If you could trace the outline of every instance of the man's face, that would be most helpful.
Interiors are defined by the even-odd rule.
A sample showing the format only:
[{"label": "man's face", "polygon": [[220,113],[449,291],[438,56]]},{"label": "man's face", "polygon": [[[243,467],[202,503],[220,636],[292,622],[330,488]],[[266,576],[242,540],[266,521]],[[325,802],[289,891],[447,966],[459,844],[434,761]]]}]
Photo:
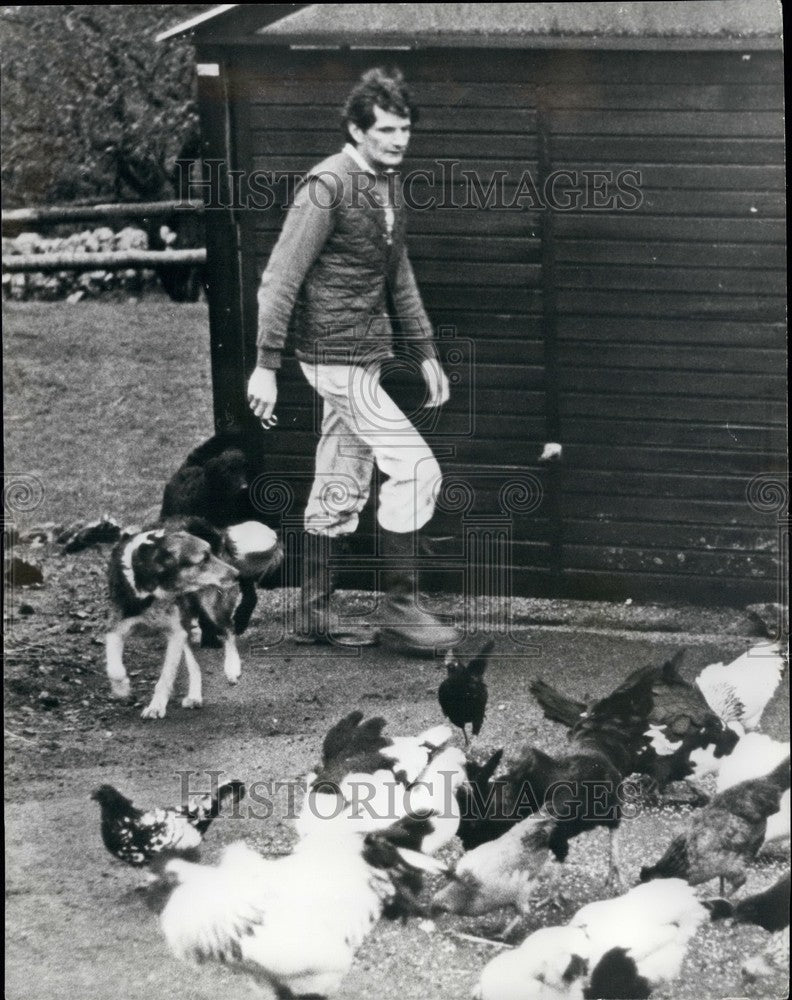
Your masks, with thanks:
[{"label": "man's face", "polygon": [[394,168],[400,165],[410,140],[411,121],[409,117],[403,117],[374,106],[375,122],[365,131],[355,124],[349,124],[349,131],[357,146],[358,152],[376,169]]}]

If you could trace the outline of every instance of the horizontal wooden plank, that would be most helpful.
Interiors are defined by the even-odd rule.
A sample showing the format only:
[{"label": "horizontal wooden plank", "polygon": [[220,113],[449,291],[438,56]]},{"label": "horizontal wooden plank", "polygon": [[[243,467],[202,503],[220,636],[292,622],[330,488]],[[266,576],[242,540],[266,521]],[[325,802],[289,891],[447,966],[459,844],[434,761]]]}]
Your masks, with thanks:
[{"label": "horizontal wooden plank", "polygon": [[600,523],[621,522],[659,523],[667,528],[671,525],[695,525],[704,533],[717,529],[742,528],[760,533],[762,537],[777,530],[769,515],[760,513],[746,503],[745,492],[735,500],[728,502],[718,498],[664,497],[619,495],[606,488],[600,493],[568,493],[571,499],[563,502],[565,520],[596,521]]},{"label": "horizontal wooden plank", "polygon": [[422,260],[418,258],[413,258],[413,264],[416,277],[421,287],[430,282],[439,282],[456,285],[473,285],[477,287],[515,287],[532,288],[539,287],[542,282],[542,264],[488,263],[471,263],[456,261],[451,262]]},{"label": "horizontal wooden plank", "polygon": [[674,523],[647,523],[638,519],[626,522],[614,520],[607,522],[567,518],[564,523],[563,536],[565,545],[633,547],[644,550],[673,548],[684,551],[730,552],[734,551],[772,553],[777,551],[778,538],[775,532],[742,526],[706,526]]},{"label": "horizontal wooden plank", "polygon": [[[444,133],[465,132],[492,133],[508,132],[520,134],[529,134],[536,131],[537,111],[520,107],[489,108],[484,114],[481,110],[465,107],[454,107],[452,114],[444,107],[428,107],[422,111],[417,129],[430,134],[440,132]],[[281,106],[254,100],[248,106],[247,125],[254,130],[280,129],[301,130],[325,130],[337,120],[336,116],[330,117],[324,108],[311,105]]]},{"label": "horizontal wooden plank", "polygon": [[[742,50],[718,52],[673,49],[654,51],[587,49],[533,50],[528,60],[524,50],[500,50],[491,58],[483,59],[481,48],[453,50],[434,48],[428,60],[425,51],[398,51],[398,64],[419,97],[424,85],[432,86],[439,80],[450,80],[457,84],[506,84],[510,86],[576,84],[588,90],[604,85],[641,86],[660,85],[693,86],[735,84],[743,86],[760,84],[777,86],[782,78],[783,58],[781,51],[751,51],[748,40]],[[286,80],[313,80],[334,94],[335,100],[341,103],[360,73],[372,65],[373,54],[369,51],[322,52],[267,48],[265,61],[256,38],[256,48],[236,52],[232,70],[235,88],[250,94]]]},{"label": "horizontal wooden plank", "polygon": [[540,289],[510,288],[506,294],[503,289],[475,288],[445,284],[435,284],[424,281],[421,288],[424,303],[435,321],[439,321],[435,313],[442,313],[442,309],[467,309],[488,312],[496,311],[506,306],[515,312],[532,313],[540,313],[542,308],[542,293]]},{"label": "horizontal wooden plank", "polygon": [[729,217],[758,216],[764,218],[784,218],[786,213],[784,194],[780,191],[746,191],[742,192],[728,191],[688,190],[681,191],[663,190],[650,190],[643,187],[640,212],[654,215],[680,215]]},{"label": "horizontal wooden plank", "polygon": [[686,190],[703,191],[707,190],[747,192],[770,191],[785,192],[785,171],[781,164],[767,164],[759,165],[710,162],[672,163],[640,154],[626,160],[616,158],[612,151],[592,159],[585,159],[573,150],[568,157],[561,156],[554,143],[553,156],[553,168],[577,171],[594,169],[612,171],[615,176],[629,172],[639,171],[640,177],[639,187],[648,191],[667,190],[670,194]]},{"label": "horizontal wooden plank", "polygon": [[723,450],[746,450],[765,455],[785,453],[787,442],[785,430],[782,426],[756,426],[733,423],[693,423],[676,421],[644,419],[627,419],[626,411],[623,419],[600,419],[589,416],[583,418],[567,416],[562,419],[560,435],[565,445],[632,445]]},{"label": "horizontal wooden plank", "polygon": [[561,241],[566,238],[596,240],[686,240],[702,242],[751,242],[784,244],[786,229],[783,221],[753,217],[741,219],[685,218],[675,218],[648,216],[639,211],[632,213],[611,214],[581,213],[557,214],[554,218],[556,237]]},{"label": "horizontal wooden plank", "polygon": [[420,260],[459,261],[470,260],[507,263],[511,262],[532,263],[540,261],[542,248],[540,239],[510,238],[491,235],[484,242],[479,238],[466,235],[454,234],[446,236],[418,236],[413,234],[410,241],[410,257],[414,264]]},{"label": "horizontal wooden plank", "polygon": [[[577,240],[564,238],[557,241],[556,260],[560,263],[583,263],[592,262],[616,264],[656,265],[660,267],[705,266],[716,268],[762,268],[777,269],[786,266],[786,248],[779,244],[739,243],[695,243],[651,241],[645,243],[599,240]],[[498,251],[498,259],[503,259],[504,251]],[[445,241],[440,239],[438,251]],[[505,241],[510,247],[516,244]],[[487,239],[487,246],[493,241]]]},{"label": "horizontal wooden plank", "polygon": [[775,556],[769,552],[707,552],[617,547],[605,547],[578,545],[564,546],[564,558],[568,568],[635,572],[660,572],[684,575],[693,574],[700,575],[705,574],[717,577],[758,577],[771,578],[777,573]]},{"label": "horizontal wooden plank", "polygon": [[559,312],[573,314],[630,315],[638,317],[677,317],[695,319],[703,316],[718,317],[726,320],[745,319],[751,322],[781,322],[785,315],[786,301],[785,297],[715,294],[708,295],[679,292],[662,292],[652,291],[636,292],[620,291],[616,293],[603,291],[569,290],[561,289],[557,295],[557,307]]},{"label": "horizontal wooden plank", "polygon": [[599,390],[611,392],[617,391],[637,395],[645,393],[667,393],[676,395],[715,396],[734,400],[736,413],[741,399],[766,399],[769,395],[778,399],[783,398],[786,379],[785,372],[780,370],[773,374],[734,373],[730,372],[716,373],[703,372],[626,369],[612,367],[607,370],[593,369],[565,364],[560,373],[561,390],[583,388],[588,392]]},{"label": "horizontal wooden plank", "polygon": [[703,447],[687,449],[637,445],[621,446],[614,444],[599,445],[590,443],[580,444],[564,441],[564,464],[566,477],[585,470],[646,471],[652,474],[665,471],[678,474],[732,475],[750,477],[761,472],[769,462],[776,465],[782,464],[785,452],[781,450],[770,456],[744,450],[727,450],[719,451]]},{"label": "horizontal wooden plank", "polygon": [[778,85],[731,84],[657,83],[632,82],[628,84],[609,84],[594,86],[574,86],[550,83],[542,89],[544,98],[551,110],[565,108],[663,110],[688,110],[694,112],[748,110],[779,110],[783,108],[783,88]]},{"label": "horizontal wooden plank", "polygon": [[579,169],[593,162],[610,164],[632,160],[633,166],[654,163],[662,164],[687,163],[694,164],[779,165],[783,162],[784,144],[781,139],[735,138],[710,138],[667,136],[657,138],[650,136],[633,137],[619,136],[555,135],[552,140],[554,162],[560,164],[576,164]]},{"label": "horizontal wooden plank", "polygon": [[640,368],[663,369],[671,371],[696,371],[746,373],[776,375],[786,368],[785,350],[764,350],[748,348],[729,348],[718,345],[710,347],[690,347],[678,345],[665,345],[610,343],[564,340],[561,349],[561,364],[583,368]]},{"label": "horizontal wooden plank", "polygon": [[[577,469],[564,475],[563,495],[570,498],[566,506],[577,514],[578,508],[578,494],[599,497],[599,503],[607,503],[607,498],[616,496],[640,498],[642,507],[644,497],[664,498],[680,500],[707,500],[740,505],[746,508],[745,519],[737,518],[735,524],[755,522],[745,498],[751,475],[734,476],[720,475],[685,474],[669,472],[657,473],[646,471],[634,472],[622,470],[610,471]],[[672,516],[670,507],[668,517]]]},{"label": "horizontal wooden plank", "polygon": [[[784,426],[786,411],[784,396],[769,397],[764,394],[754,398],[733,399],[727,396],[722,398],[708,397],[704,406],[698,395],[694,393],[688,396],[671,392],[664,395],[654,395],[649,392],[626,396],[616,391],[591,392],[581,373],[578,386],[568,385],[558,403],[562,418],[614,417],[622,418],[629,414],[636,419],[667,420],[698,420],[718,424],[730,422],[763,426]],[[634,385],[631,374],[627,384]]]},{"label": "horizontal wooden plank", "polygon": [[[649,83],[609,84],[595,86],[545,83],[506,84],[498,83],[445,82],[434,80],[423,83],[414,95],[421,108],[463,106],[469,108],[535,107],[541,92],[543,105],[550,108],[677,109],[696,111],[777,110],[783,107],[783,86],[778,84],[668,84]],[[253,99],[265,104],[325,106],[331,113],[338,110],[339,98],[336,88],[343,94],[357,82],[351,78],[328,88],[327,81],[271,79]]]},{"label": "horizontal wooden plank", "polygon": [[595,108],[591,110],[552,110],[549,119],[549,127],[555,135],[605,135],[619,139],[624,136],[668,136],[672,142],[681,137],[686,136],[746,139],[750,137],[770,138],[783,136],[783,114],[779,111],[745,111],[733,110],[726,112],[712,110],[692,111],[670,111],[654,110],[650,112],[635,110],[627,111]]},{"label": "horizontal wooden plank", "polygon": [[605,319],[586,316],[576,317],[559,317],[557,324],[557,333],[560,339],[632,342],[706,344],[760,348],[784,349],[786,344],[786,326],[783,321],[776,324],[712,320],[704,319],[700,320],[634,319]]},{"label": "horizontal wooden plank", "polygon": [[[707,606],[722,605],[741,607],[750,604],[776,600],[777,582],[770,577],[716,577],[709,574],[697,574],[621,572],[570,569],[565,574],[560,586],[555,592],[571,598],[587,600],[591,599],[621,601],[628,599],[638,601],[676,600]],[[516,592],[531,593],[531,587],[539,586],[538,582],[515,572],[511,575]]]},{"label": "horizontal wooden plank", "polygon": [[[652,265],[621,266],[609,264],[595,265],[561,265],[556,266],[555,275],[558,288],[611,289],[709,292],[743,293],[758,295],[785,295],[786,270],[722,268],[704,266],[683,268]],[[442,274],[435,272],[439,280]]]}]

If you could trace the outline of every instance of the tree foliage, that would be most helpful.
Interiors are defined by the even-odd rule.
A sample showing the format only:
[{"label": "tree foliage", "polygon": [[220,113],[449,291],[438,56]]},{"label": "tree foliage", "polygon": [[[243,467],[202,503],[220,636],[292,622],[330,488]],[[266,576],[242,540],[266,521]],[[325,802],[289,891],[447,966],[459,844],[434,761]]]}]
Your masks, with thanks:
[{"label": "tree foliage", "polygon": [[4,207],[98,200],[160,199],[174,196],[173,173],[176,158],[197,153],[197,118],[192,45],[181,38],[155,43],[157,33],[208,8],[204,5],[49,5],[0,7],[0,62],[2,70],[2,174]]}]

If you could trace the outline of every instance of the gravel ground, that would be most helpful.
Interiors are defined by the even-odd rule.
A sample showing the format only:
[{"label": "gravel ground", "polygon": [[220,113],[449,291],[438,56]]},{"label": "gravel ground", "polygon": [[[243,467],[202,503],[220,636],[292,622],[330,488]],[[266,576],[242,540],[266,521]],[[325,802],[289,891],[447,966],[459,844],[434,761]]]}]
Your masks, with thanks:
[{"label": "gravel ground", "polygon": [[[108,701],[101,644],[105,617],[104,576],[107,547],[67,556],[47,547],[26,553],[45,567],[45,585],[11,594],[6,639],[6,702],[7,996],[13,1000],[136,1000],[150,997],[239,1000],[257,995],[244,977],[213,965],[190,970],[169,957],[154,918],[134,889],[140,878],[108,855],[100,842],[97,807],[87,797],[99,782],[113,782],[140,804],[168,804],[180,800],[179,771],[219,770],[247,781],[300,779],[317,757],[325,730],[351,707],[387,717],[390,732],[412,733],[439,721],[436,692],[440,676],[435,665],[375,649],[362,656],[305,650],[283,639],[283,614],[289,591],[263,591],[253,627],[240,643],[245,672],[238,688],[226,687],[217,651],[198,651],[205,668],[205,708],[200,712],[183,711],[176,697],[166,720],[143,723],[138,714],[154,683],[162,653],[157,641],[144,635],[130,640],[127,660],[139,704],[127,707]],[[742,612],[627,608],[574,602],[522,602],[514,610],[514,633],[500,636],[489,674],[490,706],[484,728],[472,747],[477,756],[502,745],[513,754],[528,740],[551,752],[564,746],[563,731],[542,718],[527,689],[537,673],[572,693],[599,695],[637,666],[659,661],[682,646],[690,648],[681,669],[690,678],[708,662],[738,655],[751,640],[752,625]],[[455,930],[486,937],[495,934],[512,915],[502,911],[477,920],[445,916],[433,926],[380,924],[363,945],[342,993],[347,1000],[456,1000],[470,995],[480,969],[497,950],[455,937]],[[768,935],[758,927],[705,926],[690,949],[680,980],[654,995],[667,998],[781,997],[787,994],[786,975],[752,984],[741,980],[741,962],[767,947]],[[575,840],[559,884],[568,903],[562,911],[533,913],[524,930],[566,921],[583,903],[602,897],[608,835],[598,831]],[[658,856],[689,813],[687,806],[667,804],[626,822],[622,842],[626,877],[635,883],[639,866]],[[284,852],[294,840],[284,800],[278,797],[271,817],[218,820],[206,840],[204,858],[214,861],[224,844],[242,837],[263,852]],[[765,888],[789,867],[784,853],[753,863],[743,894]],[[787,679],[766,711],[762,728],[774,738],[789,738]],[[361,607],[368,598],[346,595],[346,607]],[[716,883],[701,889],[701,896],[717,894]]]}]

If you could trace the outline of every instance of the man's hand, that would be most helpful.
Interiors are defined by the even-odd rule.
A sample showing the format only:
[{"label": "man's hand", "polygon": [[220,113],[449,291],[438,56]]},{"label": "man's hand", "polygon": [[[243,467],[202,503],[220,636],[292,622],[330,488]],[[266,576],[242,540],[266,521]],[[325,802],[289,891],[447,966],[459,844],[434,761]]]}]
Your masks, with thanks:
[{"label": "man's hand", "polygon": [[268,369],[260,367],[256,367],[250,377],[247,389],[248,402],[254,414],[264,423],[270,422],[273,417],[273,413],[277,399],[277,383],[275,370]]},{"label": "man's hand", "polygon": [[448,380],[437,358],[427,358],[422,362],[421,369],[429,394],[429,398],[425,405],[428,408],[438,407],[446,403],[450,395],[450,389]]}]

